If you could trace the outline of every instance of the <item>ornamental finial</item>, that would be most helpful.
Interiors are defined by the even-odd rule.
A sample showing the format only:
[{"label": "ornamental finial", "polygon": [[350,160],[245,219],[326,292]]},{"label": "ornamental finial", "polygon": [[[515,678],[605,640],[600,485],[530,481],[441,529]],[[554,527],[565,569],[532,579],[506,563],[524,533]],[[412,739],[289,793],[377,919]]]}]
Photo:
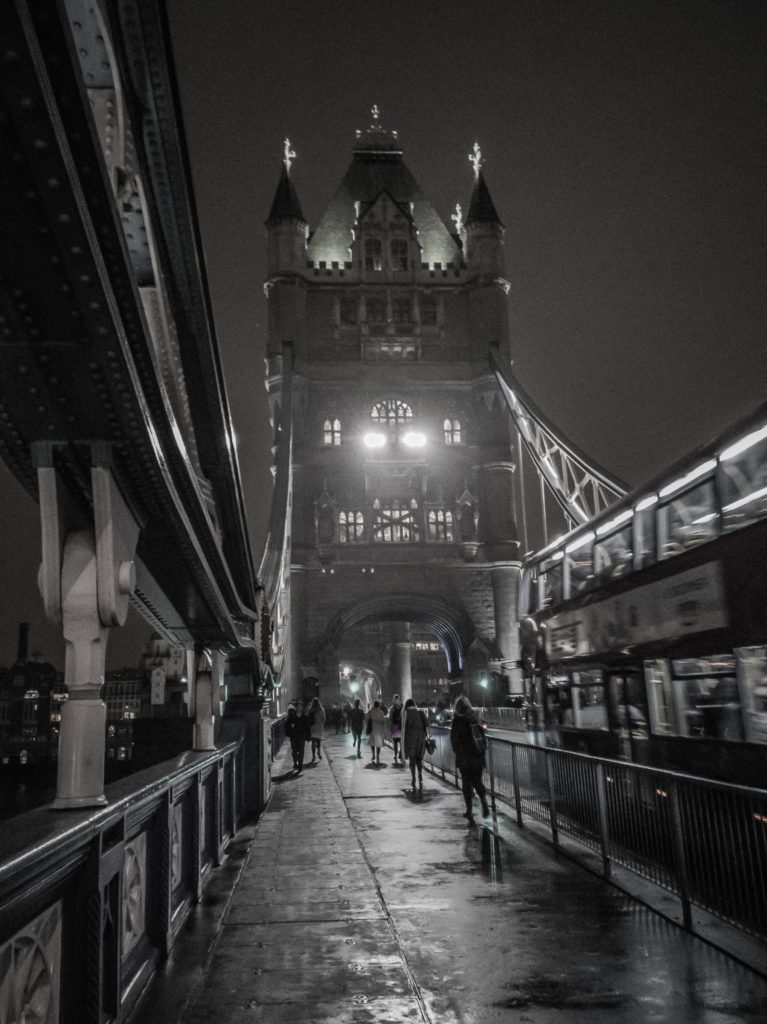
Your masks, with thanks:
[{"label": "ornamental finial", "polygon": [[460,203],[456,203],[455,209],[455,213],[451,215],[451,220],[455,223],[456,229],[456,233],[460,236],[463,229],[463,223],[462,208]]},{"label": "ornamental finial", "polygon": [[283,162],[288,173],[290,172],[291,165],[297,154],[291,147],[290,140],[286,137],[284,141],[284,151]]},{"label": "ornamental finial", "polygon": [[480,169],[482,165],[482,156],[480,147],[478,142],[474,142],[472,155],[470,153],[468,158],[473,166],[475,177],[479,178]]},{"label": "ornamental finial", "polygon": [[371,109],[371,113],[374,121],[378,121],[380,117],[380,111],[378,105],[375,103]]}]

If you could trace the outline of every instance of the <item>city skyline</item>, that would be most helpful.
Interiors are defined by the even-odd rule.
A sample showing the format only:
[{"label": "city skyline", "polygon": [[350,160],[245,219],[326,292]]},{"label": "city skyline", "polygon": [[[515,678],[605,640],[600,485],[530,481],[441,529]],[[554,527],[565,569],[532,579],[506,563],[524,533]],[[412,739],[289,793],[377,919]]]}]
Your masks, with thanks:
[{"label": "city skyline", "polygon": [[[233,414],[256,562],[262,549],[270,487],[270,436],[263,383],[265,242],[263,226],[278,179],[286,135],[297,153],[291,173],[307,219],[313,228],[350,162],[355,129],[367,126],[374,103],[387,127],[399,129],[406,163],[448,227],[456,201],[466,208],[473,178],[468,156],[475,140],[482,146],[488,184],[506,232],[511,342],[515,372],[542,410],[589,455],[620,477],[638,485],[763,400],[767,358],[764,279],[767,206],[763,185],[767,132],[764,126],[766,10],[757,3],[631,4],[488,3],[452,10],[436,4],[318,5],[302,1],[282,10],[234,2],[217,4],[215,21],[206,3],[170,3],[176,65],[216,325]],[[53,629],[42,627],[42,607],[34,583],[40,530],[35,507],[3,468],[4,520],[2,555],[13,587],[5,586],[0,664],[13,660],[17,621],[31,621],[30,647],[62,664]],[[125,635],[109,639],[118,653]]]}]

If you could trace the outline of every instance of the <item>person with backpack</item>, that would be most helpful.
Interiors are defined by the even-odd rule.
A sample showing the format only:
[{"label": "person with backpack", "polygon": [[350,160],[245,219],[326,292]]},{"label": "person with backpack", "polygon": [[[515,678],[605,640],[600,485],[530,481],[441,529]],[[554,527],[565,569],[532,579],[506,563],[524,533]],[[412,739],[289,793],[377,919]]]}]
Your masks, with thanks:
[{"label": "person with backpack", "polygon": [[490,813],[483,777],[487,741],[476,711],[466,696],[460,696],[455,703],[450,735],[451,746],[455,754],[457,768],[460,773],[462,790],[466,808],[464,816],[470,822],[474,822],[473,809],[473,792],[480,798],[483,817]]},{"label": "person with backpack", "polygon": [[400,757],[400,747],[402,716],[402,707],[399,694],[394,694],[392,704],[388,711],[387,717],[389,722],[389,728],[393,749],[395,766],[399,763],[404,766],[404,759]]},{"label": "person with backpack", "polygon": [[403,709],[401,739],[402,753],[408,760],[411,773],[412,789],[415,793],[416,785],[416,772],[417,772],[419,789],[423,789],[422,774],[422,766],[427,734],[427,722],[425,713],[418,707],[412,698],[408,698]]}]

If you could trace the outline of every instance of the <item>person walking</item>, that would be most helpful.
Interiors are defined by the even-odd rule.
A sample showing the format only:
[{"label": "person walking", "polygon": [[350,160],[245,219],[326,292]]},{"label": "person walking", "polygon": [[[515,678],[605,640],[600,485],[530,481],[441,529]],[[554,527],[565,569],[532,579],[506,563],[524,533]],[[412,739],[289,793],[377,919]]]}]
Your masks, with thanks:
[{"label": "person walking", "polygon": [[477,713],[466,696],[460,696],[455,703],[450,735],[451,746],[455,754],[457,767],[461,775],[461,785],[466,809],[463,816],[473,823],[473,792],[480,798],[483,817],[490,813],[485,788],[482,778],[485,765],[485,753],[486,741]]},{"label": "person walking", "polygon": [[404,761],[400,756],[401,725],[402,719],[402,707],[399,694],[394,694],[392,704],[388,712],[387,716],[394,755],[394,764],[397,765],[398,761],[404,765]]},{"label": "person walking", "polygon": [[352,737],[353,746],[356,747],[357,756],[361,758],[361,746],[362,734],[365,723],[366,716],[361,704],[360,698],[356,698],[349,715]]},{"label": "person walking", "polygon": [[380,700],[375,700],[373,706],[368,713],[367,720],[367,726],[368,740],[371,750],[372,762],[380,766],[380,752],[383,745],[386,717],[382,709]]},{"label": "person walking", "polygon": [[302,713],[302,708],[292,704],[288,707],[285,725],[285,734],[290,743],[294,769],[301,773],[303,766],[305,746],[308,735],[306,719]]},{"label": "person walking", "polygon": [[402,713],[401,738],[401,748],[403,757],[407,758],[411,773],[412,789],[416,790],[416,772],[418,776],[418,788],[423,789],[422,774],[422,765],[425,748],[425,741],[427,734],[427,721],[424,712],[417,706],[412,698],[407,698]]},{"label": "person walking", "polygon": [[308,716],[310,728],[311,751],[312,755],[311,762],[314,763],[316,759],[322,760],[321,749],[321,744],[324,733],[324,725],[326,718],[325,711],[318,697],[314,697],[309,709]]}]

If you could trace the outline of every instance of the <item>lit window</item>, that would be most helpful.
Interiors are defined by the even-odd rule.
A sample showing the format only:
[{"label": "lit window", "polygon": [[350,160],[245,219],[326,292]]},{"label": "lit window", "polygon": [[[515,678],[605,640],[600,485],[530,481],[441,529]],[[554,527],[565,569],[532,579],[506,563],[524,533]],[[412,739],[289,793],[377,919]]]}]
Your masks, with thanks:
[{"label": "lit window", "polygon": [[413,413],[411,407],[402,401],[393,399],[388,399],[376,404],[371,411],[371,417],[373,421],[381,424],[392,425],[404,424],[413,420]]},{"label": "lit window", "polygon": [[386,308],[385,303],[382,299],[370,298],[366,302],[366,307],[367,319],[369,323],[385,323],[386,319]]},{"label": "lit window", "polygon": [[324,435],[324,445],[339,446],[341,443],[341,425],[339,419],[325,420],[323,429]]},{"label": "lit window", "polygon": [[462,440],[461,431],[461,425],[459,420],[446,418],[443,424],[445,443],[449,445],[456,444],[460,444]]},{"label": "lit window", "polygon": [[357,323],[358,311],[358,306],[356,298],[349,297],[345,297],[340,300],[339,313],[340,323],[343,325],[354,325]]},{"label": "lit window", "polygon": [[454,538],[453,535],[453,515],[451,511],[442,509],[432,509],[428,511],[427,522],[427,539],[431,541],[444,542],[452,542]]},{"label": "lit window", "polygon": [[364,540],[364,520],[363,513],[358,510],[342,510],[338,512],[338,538],[340,543],[352,543]]},{"label": "lit window", "polygon": [[409,503],[396,501],[391,503],[386,507],[382,507],[379,501],[374,502],[374,509],[375,517],[373,527],[373,538],[374,542],[395,543],[408,543],[417,542],[420,537],[420,524],[418,520],[418,508],[416,500],[412,499]]},{"label": "lit window", "polygon": [[365,270],[372,271],[378,271],[382,270],[382,243],[380,239],[376,238],[366,238],[364,246],[364,260]]},{"label": "lit window", "polygon": [[400,324],[412,324],[412,305],[409,298],[396,298],[393,303],[393,315],[395,323]]},{"label": "lit window", "polygon": [[419,303],[421,324],[425,326],[437,326],[437,304],[435,296],[427,296],[425,295],[420,297]]},{"label": "lit window", "polygon": [[406,239],[393,239],[391,243],[391,266],[393,271],[406,271],[408,268],[408,244]]}]

